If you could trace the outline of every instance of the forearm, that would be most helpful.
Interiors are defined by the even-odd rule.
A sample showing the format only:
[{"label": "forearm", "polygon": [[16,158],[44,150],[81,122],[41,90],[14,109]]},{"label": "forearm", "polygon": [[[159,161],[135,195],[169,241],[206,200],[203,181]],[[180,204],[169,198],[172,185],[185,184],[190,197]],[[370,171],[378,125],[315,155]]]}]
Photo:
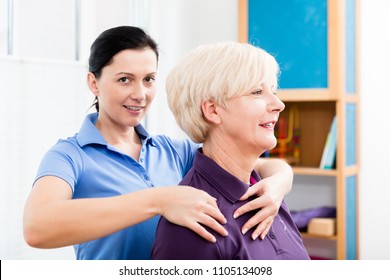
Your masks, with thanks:
[{"label": "forearm", "polygon": [[130,226],[146,220],[158,214],[159,209],[156,202],[160,196],[161,189],[154,188],[125,195],[107,198],[69,199],[45,204],[42,206],[27,204],[25,212],[24,225],[25,235],[27,243],[34,247],[43,248],[50,248],[61,247],[80,243],[100,238]]},{"label": "forearm", "polygon": [[260,174],[262,178],[270,177],[276,175],[280,182],[278,186],[283,188],[285,195],[291,191],[293,179],[293,172],[291,166],[283,160],[279,159],[259,158],[256,163],[255,170]]},{"label": "forearm", "polygon": [[54,176],[46,176],[38,180],[35,184],[25,207],[24,216],[24,234],[26,242],[33,247],[44,248],[51,248],[67,246],[97,239],[144,221],[156,215],[163,215],[170,221],[190,229],[209,241],[214,241],[215,237],[206,230],[204,225],[223,235],[227,235],[226,231],[222,225],[226,220],[218,208],[215,199],[203,191],[191,187],[177,186],[151,188],[113,197],[99,198],[72,199],[72,191],[67,182]]}]

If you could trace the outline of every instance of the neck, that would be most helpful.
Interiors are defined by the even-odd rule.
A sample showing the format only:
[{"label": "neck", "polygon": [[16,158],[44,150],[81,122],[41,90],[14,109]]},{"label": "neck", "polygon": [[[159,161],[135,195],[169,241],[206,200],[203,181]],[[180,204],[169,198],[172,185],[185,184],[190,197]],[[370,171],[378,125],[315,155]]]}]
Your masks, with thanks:
[{"label": "neck", "polygon": [[239,147],[233,144],[234,140],[230,142],[223,138],[223,141],[219,141],[218,137],[211,137],[205,141],[203,145],[203,154],[210,158],[214,161],[222,168],[245,183],[250,185],[250,177],[255,165],[258,155],[252,154],[254,155],[247,154],[244,147]]},{"label": "neck", "polygon": [[116,125],[111,122],[109,123],[105,121],[100,118],[96,121],[95,125],[100,132],[108,143],[113,145],[113,144],[122,142],[135,143],[139,143],[139,138],[136,132],[135,131],[134,127],[123,127]]},{"label": "neck", "polygon": [[105,122],[104,120],[98,119],[95,125],[100,132],[107,143],[113,146],[123,153],[127,154],[133,158],[138,161],[141,147],[141,140],[136,132],[134,127],[127,127],[123,128],[114,124]]}]

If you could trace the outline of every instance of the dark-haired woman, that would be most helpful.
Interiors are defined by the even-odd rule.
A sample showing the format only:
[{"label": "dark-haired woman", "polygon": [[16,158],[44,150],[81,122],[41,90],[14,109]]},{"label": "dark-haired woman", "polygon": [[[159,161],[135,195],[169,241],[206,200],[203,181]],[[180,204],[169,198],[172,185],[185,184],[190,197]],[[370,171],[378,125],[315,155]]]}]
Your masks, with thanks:
[{"label": "dark-haired woman", "polygon": [[[198,145],[188,140],[176,140],[162,135],[153,137],[140,125],[156,94],[155,82],[157,73],[158,51],[156,42],[140,28],[128,26],[121,26],[104,31],[92,44],[87,77],[88,86],[95,97],[95,107],[97,112],[87,115],[79,132],[73,136],[59,141],[48,151],[42,160],[30,195],[26,203],[24,215],[24,234],[26,242],[31,246],[41,248],[51,248],[74,245],[77,259],[149,259],[159,216],[164,216],[171,222],[187,227],[211,242],[215,242],[215,237],[206,230],[205,225],[223,236],[228,234],[222,225],[226,220],[219,210],[214,198],[202,191],[192,188],[184,188],[177,185],[190,168]],[[255,234],[259,236],[267,233],[284,196],[291,188],[292,176],[291,168],[282,161],[259,160],[258,168],[264,177],[270,177],[243,196],[258,195],[259,197],[236,211],[238,216],[254,209],[261,209],[244,226],[246,230],[255,227]]]}]

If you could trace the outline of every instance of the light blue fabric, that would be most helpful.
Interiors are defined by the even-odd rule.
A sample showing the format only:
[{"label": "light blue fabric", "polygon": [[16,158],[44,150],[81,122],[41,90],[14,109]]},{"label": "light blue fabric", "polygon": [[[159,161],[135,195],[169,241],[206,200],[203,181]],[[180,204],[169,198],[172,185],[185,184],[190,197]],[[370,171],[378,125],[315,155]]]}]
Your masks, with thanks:
[{"label": "light blue fabric", "polygon": [[[78,134],[65,140],[61,140],[48,151],[42,160],[35,180],[43,176],[56,176],[68,182],[73,191],[73,198],[109,197],[128,193],[157,186],[177,185],[191,167],[196,150],[200,146],[188,140],[175,140],[165,136],[150,136],[146,130],[140,125],[135,128],[142,141],[139,163],[129,156],[118,151],[115,147],[108,145],[94,124],[97,119],[97,112],[87,116]],[[150,254],[159,217],[157,216],[142,223],[125,229],[100,239],[75,246],[77,259],[150,259]]]}]

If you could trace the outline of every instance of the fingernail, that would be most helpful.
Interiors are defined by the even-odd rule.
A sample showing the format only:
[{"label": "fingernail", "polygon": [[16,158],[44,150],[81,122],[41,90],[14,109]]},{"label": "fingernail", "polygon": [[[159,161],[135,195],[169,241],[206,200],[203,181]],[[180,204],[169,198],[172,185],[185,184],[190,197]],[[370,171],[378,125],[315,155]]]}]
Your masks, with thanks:
[{"label": "fingernail", "polygon": [[233,216],[234,220],[235,219],[239,216],[237,213],[234,213]]},{"label": "fingernail", "polygon": [[259,237],[258,236],[257,234],[253,234],[252,237],[253,240],[255,240]]},{"label": "fingernail", "polygon": [[211,242],[215,243],[216,242],[216,238],[214,237],[212,237]]},{"label": "fingernail", "polygon": [[247,233],[248,229],[246,228],[245,227],[242,231],[242,234],[246,235],[245,234]]},{"label": "fingernail", "polygon": [[263,234],[260,236],[261,240],[264,240],[265,236],[265,234]]}]

